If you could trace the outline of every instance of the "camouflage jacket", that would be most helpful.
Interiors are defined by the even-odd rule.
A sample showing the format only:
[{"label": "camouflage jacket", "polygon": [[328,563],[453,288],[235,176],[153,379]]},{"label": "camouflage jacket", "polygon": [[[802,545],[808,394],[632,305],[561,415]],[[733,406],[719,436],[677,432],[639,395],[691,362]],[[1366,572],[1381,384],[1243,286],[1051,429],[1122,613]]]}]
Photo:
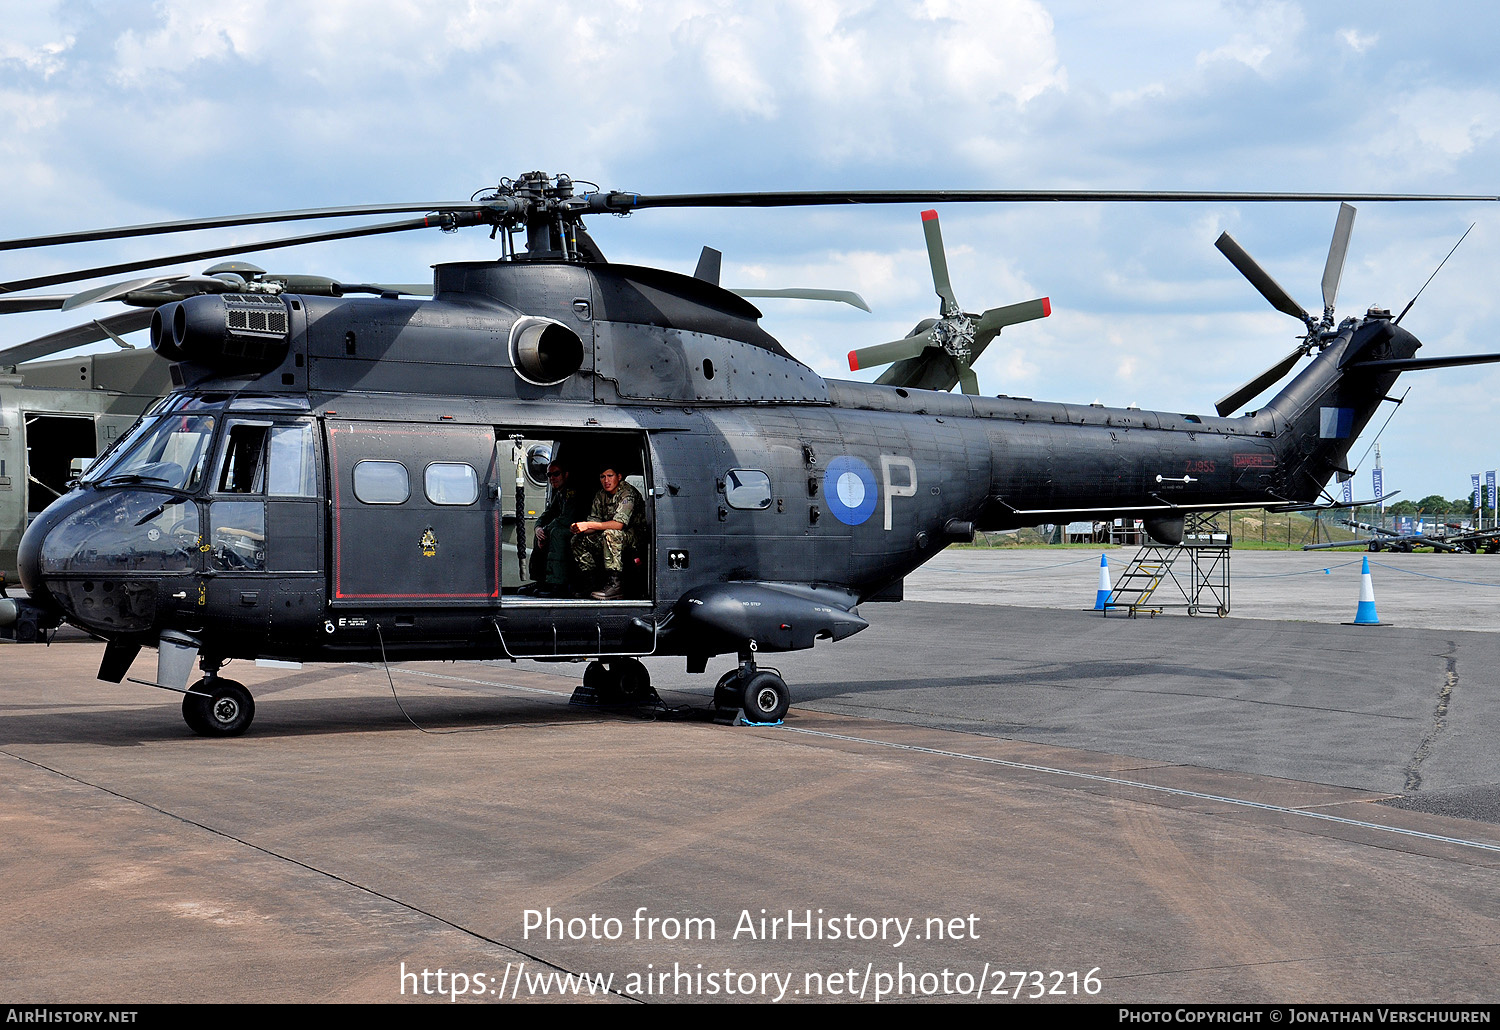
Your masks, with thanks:
[{"label": "camouflage jacket", "polygon": [[629,541],[634,543],[644,538],[646,525],[645,503],[641,494],[627,482],[622,481],[613,496],[601,489],[596,493],[587,521],[600,522],[616,521],[623,524]]}]

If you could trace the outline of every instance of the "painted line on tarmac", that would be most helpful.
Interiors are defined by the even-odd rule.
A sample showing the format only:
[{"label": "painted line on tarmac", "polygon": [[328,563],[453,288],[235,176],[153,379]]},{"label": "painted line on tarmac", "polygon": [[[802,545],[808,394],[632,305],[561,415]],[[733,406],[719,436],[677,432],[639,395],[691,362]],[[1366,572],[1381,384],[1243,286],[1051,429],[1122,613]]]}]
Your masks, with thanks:
[{"label": "painted line on tarmac", "polygon": [[1500,854],[1500,845],[1391,826],[1314,811],[1200,792],[1114,777],[940,749],[787,726],[781,726],[783,731],[845,741],[882,746],[908,751],[1096,782],[1133,788],[1176,796],[1215,802],[1263,811],[1302,817],[1357,828],[1383,832],[1476,849]]},{"label": "painted line on tarmac", "polygon": [[[578,975],[578,971],[563,966],[447,918],[431,910],[286,853],[137,797],[127,794],[42,762],[0,749],[0,754],[19,763],[56,776],[228,841],[367,895],[383,900],[397,907],[445,926],[479,941],[510,951],[538,964],[560,972]],[[635,997],[607,987],[605,992],[627,1000],[637,1001]]]}]

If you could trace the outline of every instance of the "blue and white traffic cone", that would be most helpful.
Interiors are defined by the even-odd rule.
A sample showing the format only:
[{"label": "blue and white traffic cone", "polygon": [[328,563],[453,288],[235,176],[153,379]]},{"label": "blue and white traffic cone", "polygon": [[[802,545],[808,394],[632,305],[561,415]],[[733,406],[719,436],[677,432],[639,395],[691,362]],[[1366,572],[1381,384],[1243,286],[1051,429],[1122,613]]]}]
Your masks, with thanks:
[{"label": "blue and white traffic cone", "polygon": [[1109,607],[1108,602],[1112,589],[1107,559],[1107,555],[1102,553],[1099,574],[1098,587],[1094,611],[1107,611]]},{"label": "blue and white traffic cone", "polygon": [[1373,587],[1368,558],[1364,557],[1362,561],[1361,586],[1359,600],[1355,617],[1352,625],[1378,626],[1383,625],[1377,616]]}]

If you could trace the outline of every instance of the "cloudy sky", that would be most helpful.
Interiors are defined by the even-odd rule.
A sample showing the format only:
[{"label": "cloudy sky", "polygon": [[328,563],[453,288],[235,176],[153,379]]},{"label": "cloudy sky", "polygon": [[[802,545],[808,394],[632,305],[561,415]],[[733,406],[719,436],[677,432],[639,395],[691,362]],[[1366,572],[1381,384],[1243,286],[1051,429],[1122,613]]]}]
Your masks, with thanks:
[{"label": "cloudy sky", "polygon": [[[0,49],[0,166],[7,236],[212,214],[355,203],[452,200],[534,168],[640,193],[817,188],[1051,188],[1500,193],[1500,4],[1174,0],[1126,6],[1067,0],[836,2],[362,0],[117,3],[7,0]],[[1211,245],[1226,228],[1306,307],[1313,308],[1337,205],[950,205],[940,211],[956,293],[969,311],[1049,294],[1053,317],[1007,330],[977,366],[985,392],[1197,412],[1292,349],[1300,323],[1271,309]],[[691,271],[702,244],[725,251],[725,285],[839,287],[860,291],[875,310],[766,300],[764,326],[823,375],[847,375],[847,350],[899,337],[936,309],[916,207],[717,212],[649,211],[588,226],[611,259]],[[1404,322],[1435,354],[1500,350],[1500,204],[1361,205],[1340,296],[1339,315],[1404,306],[1469,224],[1475,229]],[[1406,374],[1410,397],[1381,437],[1387,487],[1410,497],[1467,494],[1469,473],[1500,465],[1495,423],[1500,366]],[[432,263],[496,255],[482,229],[291,249],[252,259],[274,271],[314,272],[354,281],[421,281]],[[195,248],[198,239],[176,238],[0,255],[3,278]],[[66,315],[7,316],[0,346],[65,325]],[[230,242],[281,234],[247,228]]]}]

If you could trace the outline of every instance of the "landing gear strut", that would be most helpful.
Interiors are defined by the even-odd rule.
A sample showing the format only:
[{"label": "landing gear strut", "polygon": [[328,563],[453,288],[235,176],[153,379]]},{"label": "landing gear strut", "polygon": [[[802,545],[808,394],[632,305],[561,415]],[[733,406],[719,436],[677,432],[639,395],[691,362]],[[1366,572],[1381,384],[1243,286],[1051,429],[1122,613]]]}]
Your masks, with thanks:
[{"label": "landing gear strut", "polygon": [[741,654],[739,667],[722,676],[715,688],[715,707],[721,710],[743,710],[745,721],[753,723],[777,723],[783,720],[790,707],[790,690],[776,671],[757,669],[753,652],[746,651]]},{"label": "landing gear strut", "polygon": [[212,737],[226,737],[242,735],[249,727],[254,717],[254,701],[249,691],[241,683],[220,677],[217,672],[218,664],[204,662],[205,676],[190,687],[183,700],[182,711],[185,722],[196,734]]}]

